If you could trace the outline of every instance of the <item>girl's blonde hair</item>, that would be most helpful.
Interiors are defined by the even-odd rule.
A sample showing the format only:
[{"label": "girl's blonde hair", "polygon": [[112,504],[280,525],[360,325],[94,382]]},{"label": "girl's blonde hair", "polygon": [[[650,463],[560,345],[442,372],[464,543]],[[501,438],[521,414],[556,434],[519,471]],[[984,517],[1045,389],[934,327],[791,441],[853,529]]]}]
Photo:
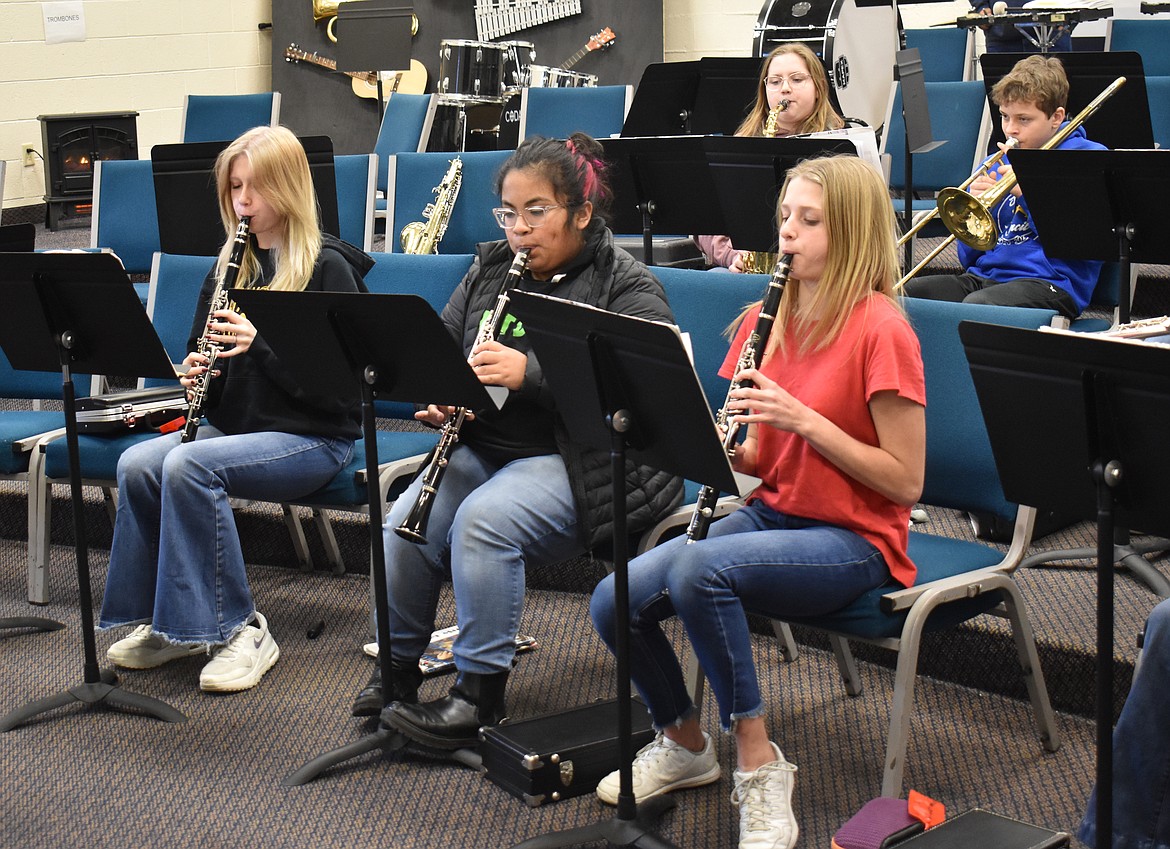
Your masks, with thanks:
[{"label": "girl's blonde hair", "polygon": [[798,56],[804,63],[815,86],[817,106],[801,126],[797,128],[797,133],[809,133],[841,128],[845,123],[831,107],[828,81],[822,62],[808,46],[798,41],[779,45],[770,52],[763,62],[758,80],[756,100],[750,112],[736,131],[736,136],[759,136],[763,134],[763,128],[769,111],[766,86],[766,81],[771,63],[776,56],[790,54]]},{"label": "girl's blonde hair", "polygon": [[[216,271],[221,280],[225,273],[239,219],[232,204],[230,176],[232,165],[238,156],[246,156],[251,164],[254,188],[284,221],[283,235],[274,246],[275,271],[269,289],[301,291],[308,283],[322,246],[317,199],[304,149],[294,134],[285,127],[262,126],[249,130],[229,144],[216,159],[215,172],[221,217],[228,238],[220,252]],[[247,250],[235,285],[246,286],[254,284],[260,277],[259,265],[252,251]]]},{"label": "girl's blonde hair", "polygon": [[800,280],[790,277],[782,296],[774,330],[770,335],[765,356],[783,346],[786,330],[791,329],[800,340],[799,351],[806,352],[826,347],[842,332],[854,306],[876,291],[896,304],[895,286],[899,273],[894,212],[884,180],[872,166],[857,157],[841,155],[803,160],[788,172],[778,201],[777,218],[781,220],[779,208],[793,180],[803,179],[822,187],[822,219],[828,242],[826,264],[820,281],[812,290],[807,302],[802,302]]}]

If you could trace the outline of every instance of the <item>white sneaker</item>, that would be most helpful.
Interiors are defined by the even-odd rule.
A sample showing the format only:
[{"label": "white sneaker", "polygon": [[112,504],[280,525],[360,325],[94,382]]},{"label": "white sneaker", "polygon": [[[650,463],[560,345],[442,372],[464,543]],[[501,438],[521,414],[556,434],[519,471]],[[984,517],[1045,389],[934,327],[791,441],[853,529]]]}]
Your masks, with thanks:
[{"label": "white sneaker", "polygon": [[[654,740],[639,751],[632,764],[632,786],[636,802],[678,789],[701,786],[719,780],[720,768],[716,758],[713,741],[704,731],[705,748],[700,752],[693,752],[659,733]],[[601,801],[616,806],[620,789],[620,771],[613,771],[599,782],[596,792]]]},{"label": "white sneaker", "polygon": [[734,771],[735,786],[731,796],[732,803],[740,808],[740,836],[739,849],[788,849],[795,845],[799,831],[791,804],[796,766],[787,762],[775,743],[770,743],[777,756],[777,761],[766,764],[751,772]]},{"label": "white sneaker", "polygon": [[129,636],[113,643],[107,650],[107,658],[117,666],[133,669],[144,669],[155,668],[175,659],[205,653],[206,647],[199,645],[180,645],[168,642],[160,636],[153,633],[150,624],[138,625]]},{"label": "white sneaker", "polygon": [[265,617],[257,612],[255,616],[259,625],[246,625],[224,646],[217,650],[213,658],[202,670],[200,676],[200,689],[211,692],[237,692],[254,687],[279,658],[280,650],[271,635]]}]

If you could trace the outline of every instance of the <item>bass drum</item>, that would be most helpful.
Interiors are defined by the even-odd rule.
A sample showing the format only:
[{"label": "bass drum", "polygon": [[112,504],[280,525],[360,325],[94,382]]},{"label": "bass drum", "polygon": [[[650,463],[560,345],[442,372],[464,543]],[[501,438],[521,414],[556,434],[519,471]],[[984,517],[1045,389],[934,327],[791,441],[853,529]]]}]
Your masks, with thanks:
[{"label": "bass drum", "polygon": [[529,68],[529,87],[561,87],[565,88],[580,87],[595,87],[598,83],[597,75],[565,69],[533,64]]},{"label": "bass drum", "polygon": [[755,27],[754,55],[762,58],[781,43],[803,42],[821,59],[828,77],[833,106],[843,118],[862,121],[879,132],[883,128],[892,105],[896,54],[902,45],[902,27],[896,0],[766,0]]},{"label": "bass drum", "polygon": [[477,101],[494,100],[499,101],[502,97],[504,86],[501,79],[507,51],[504,45],[478,41],[450,39],[440,41],[438,93],[443,99]]}]

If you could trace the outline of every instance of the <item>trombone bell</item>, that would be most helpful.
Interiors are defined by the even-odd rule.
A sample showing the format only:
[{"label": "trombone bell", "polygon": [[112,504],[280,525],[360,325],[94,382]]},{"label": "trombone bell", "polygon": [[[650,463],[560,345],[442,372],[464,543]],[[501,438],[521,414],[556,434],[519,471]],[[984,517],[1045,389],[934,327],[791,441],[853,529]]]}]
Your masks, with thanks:
[{"label": "trombone bell", "polygon": [[996,223],[986,202],[964,190],[956,188],[947,188],[940,192],[937,199],[939,214],[948,231],[965,244],[976,250],[983,251],[989,250],[996,244],[998,235]]}]

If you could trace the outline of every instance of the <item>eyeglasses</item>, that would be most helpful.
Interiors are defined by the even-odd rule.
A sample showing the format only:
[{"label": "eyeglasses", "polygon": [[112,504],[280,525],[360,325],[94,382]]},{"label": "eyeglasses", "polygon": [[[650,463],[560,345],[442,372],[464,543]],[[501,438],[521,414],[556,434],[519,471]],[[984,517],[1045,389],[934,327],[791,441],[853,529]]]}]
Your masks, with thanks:
[{"label": "eyeglasses", "polygon": [[786,81],[790,88],[797,88],[809,82],[811,78],[808,74],[794,74],[788,77],[780,76],[770,76],[765,79],[765,83],[768,88],[782,88]]},{"label": "eyeglasses", "polygon": [[537,228],[546,223],[549,211],[564,207],[563,203],[551,205],[526,207],[519,212],[509,208],[493,208],[492,212],[499,226],[504,229],[509,230],[516,226],[519,216],[522,215],[527,226],[531,228]]}]

